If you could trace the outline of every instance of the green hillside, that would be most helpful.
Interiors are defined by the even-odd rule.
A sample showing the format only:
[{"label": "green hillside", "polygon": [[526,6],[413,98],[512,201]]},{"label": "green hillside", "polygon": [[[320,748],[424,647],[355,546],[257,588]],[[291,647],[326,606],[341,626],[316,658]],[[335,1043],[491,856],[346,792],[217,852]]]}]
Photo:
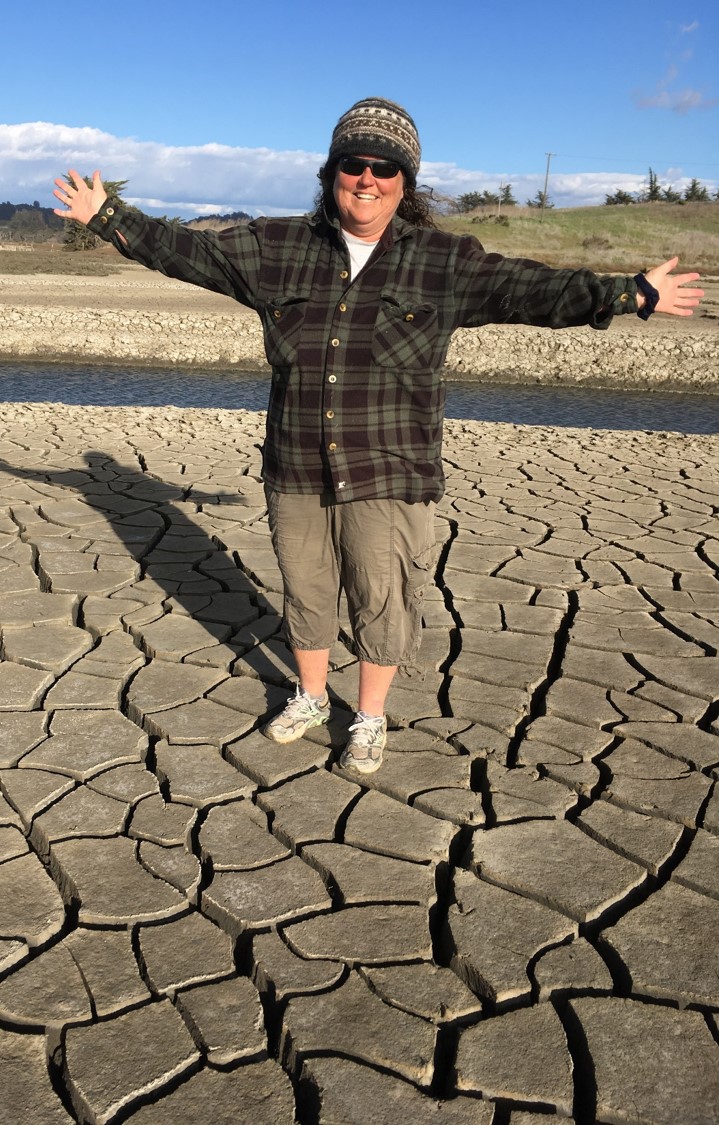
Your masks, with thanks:
[{"label": "green hillside", "polygon": [[497,223],[493,209],[442,219],[443,229],[475,235],[487,250],[510,256],[530,257],[554,266],[586,266],[598,272],[634,273],[674,256],[679,256],[681,269],[710,275],[719,273],[719,202],[682,204],[655,203],[546,210],[542,219],[537,209],[510,206],[502,211],[509,224]]}]

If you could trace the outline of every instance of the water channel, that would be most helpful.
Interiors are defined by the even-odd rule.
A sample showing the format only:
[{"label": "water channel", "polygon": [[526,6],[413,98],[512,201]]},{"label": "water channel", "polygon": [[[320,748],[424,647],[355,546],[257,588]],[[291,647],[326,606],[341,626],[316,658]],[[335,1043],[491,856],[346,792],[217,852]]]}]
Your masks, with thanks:
[{"label": "water channel", "polygon": [[[719,433],[719,395],[629,391],[532,385],[498,385],[465,381],[448,381],[446,417],[520,424],[566,426],[600,429],[643,430],[689,433]],[[121,406],[155,406],[172,405],[190,408],[264,410],[269,390],[268,375],[250,372],[76,364],[43,364],[28,362],[4,362],[0,364],[0,402],[54,402],[79,405]]]}]

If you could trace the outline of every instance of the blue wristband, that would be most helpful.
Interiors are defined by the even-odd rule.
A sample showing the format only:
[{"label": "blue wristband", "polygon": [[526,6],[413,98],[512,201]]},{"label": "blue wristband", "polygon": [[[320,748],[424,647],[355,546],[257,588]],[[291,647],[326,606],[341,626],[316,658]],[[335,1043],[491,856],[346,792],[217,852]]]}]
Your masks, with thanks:
[{"label": "blue wristband", "polygon": [[660,299],[660,294],[647,280],[643,273],[638,273],[634,278],[638,288],[645,297],[645,303],[643,307],[637,311],[637,316],[646,321],[653,314]]}]

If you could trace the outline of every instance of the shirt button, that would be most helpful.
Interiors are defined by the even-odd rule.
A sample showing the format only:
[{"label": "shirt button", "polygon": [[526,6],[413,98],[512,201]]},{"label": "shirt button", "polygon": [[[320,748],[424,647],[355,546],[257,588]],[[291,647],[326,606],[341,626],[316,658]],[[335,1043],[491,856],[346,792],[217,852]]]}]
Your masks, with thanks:
[{"label": "shirt button", "polygon": [[337,448],[337,446],[335,442],[331,442],[328,446],[328,450],[334,452]]},{"label": "shirt button", "polygon": [[342,302],[339,306],[339,311],[343,313],[347,311],[347,307],[346,303]]},{"label": "shirt button", "polygon": [[106,213],[108,216],[112,216],[115,212],[113,207],[107,207],[106,209]]},{"label": "shirt button", "polygon": [[337,377],[333,374],[328,376],[328,382],[332,384],[336,383],[337,379]]},{"label": "shirt button", "polygon": [[336,338],[335,338],[331,340],[331,344],[334,348],[340,345],[340,340]]},{"label": "shirt button", "polygon": [[413,321],[414,317],[414,314],[410,313],[408,313],[405,317],[405,321],[409,322]]},{"label": "shirt button", "polygon": [[281,315],[281,311],[278,309],[273,310],[273,315],[275,319],[280,319]]},{"label": "shirt button", "polygon": [[107,224],[108,220],[106,216],[104,215],[100,217],[100,222],[103,224]]},{"label": "shirt button", "polygon": [[340,278],[342,279],[346,279],[350,276],[347,270],[342,270],[340,273]]},{"label": "shirt button", "polygon": [[330,419],[334,418],[334,412],[333,410],[329,410],[326,412],[326,416],[329,420]]},{"label": "shirt button", "polygon": [[619,299],[621,303],[622,303],[626,302],[629,298],[629,294],[625,292],[620,295]]}]

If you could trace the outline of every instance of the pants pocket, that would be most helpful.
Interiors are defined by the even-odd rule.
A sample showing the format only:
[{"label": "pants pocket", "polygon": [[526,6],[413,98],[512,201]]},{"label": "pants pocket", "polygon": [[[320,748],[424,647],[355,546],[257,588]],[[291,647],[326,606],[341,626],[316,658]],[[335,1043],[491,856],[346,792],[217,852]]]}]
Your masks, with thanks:
[{"label": "pants pocket", "polygon": [[438,554],[436,545],[432,545],[411,559],[405,590],[405,603],[408,609],[421,610],[427,588],[433,579]]}]

